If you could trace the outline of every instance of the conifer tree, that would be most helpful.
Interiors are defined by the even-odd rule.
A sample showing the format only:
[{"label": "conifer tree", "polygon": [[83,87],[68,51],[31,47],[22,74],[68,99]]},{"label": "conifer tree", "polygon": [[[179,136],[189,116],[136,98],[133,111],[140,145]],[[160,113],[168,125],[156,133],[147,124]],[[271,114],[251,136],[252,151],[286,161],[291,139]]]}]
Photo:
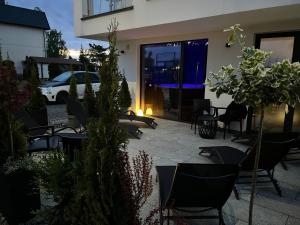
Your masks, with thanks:
[{"label": "conifer tree", "polygon": [[84,100],[84,105],[88,116],[91,117],[95,117],[96,115],[96,103],[95,94],[92,87],[91,82],[91,75],[87,73],[85,75],[85,83]]},{"label": "conifer tree", "polygon": [[32,65],[31,63],[30,74],[30,79],[29,79],[31,91],[31,95],[29,99],[29,102],[26,108],[29,112],[42,109],[46,107],[45,100],[43,96],[39,87],[40,83],[40,82],[36,68],[33,63]]},{"label": "conifer tree", "polygon": [[[74,99],[78,99],[77,85],[77,81],[75,75],[74,77],[73,72],[72,70],[72,75],[70,80],[69,95],[70,97]],[[72,115],[71,111],[69,109],[67,105],[67,111],[68,115]]]},{"label": "conifer tree", "polygon": [[123,77],[119,94],[119,101],[120,107],[124,109],[128,109],[131,106],[132,102],[132,101],[128,85],[127,81],[125,76],[123,76]]}]

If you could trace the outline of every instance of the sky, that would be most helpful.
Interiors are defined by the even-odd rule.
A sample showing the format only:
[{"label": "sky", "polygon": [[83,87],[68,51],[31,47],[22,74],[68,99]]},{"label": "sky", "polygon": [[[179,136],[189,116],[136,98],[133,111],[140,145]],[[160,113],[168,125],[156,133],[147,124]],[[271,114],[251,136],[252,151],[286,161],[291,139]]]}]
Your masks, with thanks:
[{"label": "sky", "polygon": [[100,44],[105,46],[107,44],[104,42],[99,42],[80,38],[76,38],[74,33],[73,18],[73,0],[7,0],[6,2],[10,5],[17,6],[30,9],[34,9],[34,7],[38,7],[46,13],[49,24],[52,29],[56,29],[62,32],[63,38],[66,42],[66,45],[69,50],[69,54],[74,58],[78,58],[79,52],[81,45],[82,45],[84,49],[88,49],[88,43],[93,43]]}]

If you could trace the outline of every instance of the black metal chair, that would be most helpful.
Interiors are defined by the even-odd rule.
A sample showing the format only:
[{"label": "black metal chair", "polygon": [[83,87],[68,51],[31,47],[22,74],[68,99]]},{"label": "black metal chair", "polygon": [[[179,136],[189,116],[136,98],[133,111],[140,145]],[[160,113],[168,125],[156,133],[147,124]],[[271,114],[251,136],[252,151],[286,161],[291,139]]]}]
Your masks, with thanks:
[{"label": "black metal chair", "polygon": [[194,124],[194,133],[196,133],[197,126],[198,120],[199,117],[203,115],[211,115],[211,103],[210,99],[193,99],[193,109],[191,121],[191,128],[192,130]]},{"label": "black metal chair", "polygon": [[15,113],[14,115],[17,119],[23,123],[28,133],[28,137],[27,152],[30,154],[35,152],[48,151],[53,149],[57,149],[59,147],[60,137],[56,134],[59,132],[66,129],[70,129],[76,133],[75,129],[71,127],[65,127],[55,130],[54,127],[49,125],[45,126],[40,126],[23,107],[22,109]]},{"label": "black metal chair", "polygon": [[[86,129],[86,128],[88,121],[88,117],[85,110],[84,109],[80,102],[70,97],[66,97],[65,100],[67,106],[72,113],[76,118],[78,121],[80,125],[80,132],[84,132]],[[120,127],[128,132],[128,133],[136,138],[140,139],[143,133],[143,132],[138,129],[139,128],[135,126],[130,124],[125,124],[119,123]]]},{"label": "black metal chair", "polygon": [[125,112],[121,112],[120,119],[130,120],[131,121],[137,121],[142,122],[146,124],[152,128],[155,129],[158,125],[155,121],[155,119],[148,117],[142,116],[138,116],[131,110],[129,110]]},{"label": "black metal chair", "polygon": [[[221,107],[213,107],[216,111],[216,119],[224,124],[224,133],[223,138],[225,139],[227,127],[229,131],[231,122],[239,122],[240,126],[240,135],[242,135],[243,125],[243,121],[247,116],[247,108],[245,105],[234,103],[236,102],[232,101],[227,108]],[[219,112],[217,112],[221,109],[226,110],[224,114],[220,115],[219,116]]]},{"label": "black metal chair", "polygon": [[[219,225],[225,225],[223,218],[222,209],[227,200],[232,192],[239,169],[237,165],[207,164],[194,164],[180,163],[176,166],[157,166],[156,168],[158,176],[159,186],[160,221],[160,224],[163,224],[165,219],[167,220],[167,224],[169,224],[170,219],[176,219],[178,217],[174,215],[170,215],[170,210],[174,210],[189,213],[193,213],[206,212],[212,210],[218,210],[218,215],[204,215],[198,216],[194,215],[178,216],[179,218],[194,219],[219,219]],[[167,215],[163,215],[165,210],[167,210]]]},{"label": "black metal chair", "polygon": [[[252,172],[253,172],[254,167],[256,148],[256,144],[254,147],[250,147],[245,153],[235,148],[227,146],[198,147],[201,149],[199,154],[209,156],[213,161],[217,163],[230,164],[235,164],[240,166],[241,173],[238,179],[237,184],[244,184],[251,183]],[[258,174],[258,178],[257,183],[272,183],[278,194],[281,197],[282,193],[277,181],[274,177],[275,166],[283,160],[287,154],[291,146],[295,143],[296,139],[288,139],[284,140],[272,141],[262,139],[262,141],[259,164],[257,172]],[[239,199],[239,195],[237,191],[235,191],[236,198]]]}]

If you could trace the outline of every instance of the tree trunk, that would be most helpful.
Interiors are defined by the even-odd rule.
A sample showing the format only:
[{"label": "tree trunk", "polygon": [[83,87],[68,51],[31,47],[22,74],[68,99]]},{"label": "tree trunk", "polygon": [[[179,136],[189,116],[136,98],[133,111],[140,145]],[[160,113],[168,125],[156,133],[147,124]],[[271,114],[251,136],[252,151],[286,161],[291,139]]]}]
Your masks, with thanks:
[{"label": "tree trunk", "polygon": [[254,198],[256,190],[257,171],[259,164],[261,147],[262,133],[263,128],[264,110],[264,105],[261,105],[260,107],[261,115],[260,119],[258,136],[258,140],[256,144],[256,152],[254,165],[252,179],[252,184],[250,201],[249,208],[249,213],[248,224],[251,225],[252,225],[253,210],[254,202]]}]

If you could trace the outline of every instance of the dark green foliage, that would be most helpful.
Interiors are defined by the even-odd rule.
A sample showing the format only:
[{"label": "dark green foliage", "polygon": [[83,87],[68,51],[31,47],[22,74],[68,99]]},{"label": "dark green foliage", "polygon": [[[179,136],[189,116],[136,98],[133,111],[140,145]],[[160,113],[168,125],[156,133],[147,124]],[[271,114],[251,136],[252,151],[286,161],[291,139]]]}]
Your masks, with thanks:
[{"label": "dark green foliage", "polygon": [[49,64],[48,67],[49,78],[50,80],[61,74],[63,72],[59,64]]},{"label": "dark green foliage", "polygon": [[66,57],[67,55],[67,50],[66,43],[63,39],[62,36],[62,34],[59,30],[59,32],[55,29],[48,31],[47,34],[47,57]]},{"label": "dark green foliage", "polygon": [[77,86],[77,81],[75,77],[76,76],[72,76],[70,80],[70,83],[69,96],[75,99],[78,99]]},{"label": "dark green foliage", "polygon": [[17,80],[15,70],[11,70],[11,68],[0,66],[0,116],[0,156],[0,166],[6,161],[8,157],[12,157],[13,159],[17,159],[25,154],[25,148],[26,140],[25,135],[23,132],[21,124],[14,118],[13,113],[19,110],[25,102],[27,98],[27,92],[24,86],[20,85]]},{"label": "dark green foliage", "polygon": [[127,81],[124,75],[123,77],[119,94],[119,101],[120,107],[124,109],[128,109],[131,106],[132,102],[132,101],[128,85]]},{"label": "dark green foliage", "polygon": [[84,50],[82,46],[81,46],[79,58],[79,61],[85,65],[89,64],[90,61],[88,57],[87,58],[87,54]]},{"label": "dark green foliage", "polygon": [[119,125],[119,85],[122,77],[118,70],[117,61],[116,38],[117,23],[115,21],[109,28],[109,34],[108,39],[110,44],[108,60],[104,62],[100,72],[101,76],[101,84],[97,99],[99,114],[97,118],[91,118],[87,128],[88,140],[83,149],[74,162],[63,160],[66,156],[55,159],[53,166],[45,168],[48,172],[44,179],[47,183],[48,176],[52,180],[46,189],[52,191],[57,200],[58,205],[52,209],[44,211],[46,220],[52,225],[140,225],[139,210],[152,190],[151,184],[152,180],[150,173],[152,164],[150,159],[145,153],[141,153],[133,162],[134,168],[130,166],[128,154],[126,153],[127,135]]},{"label": "dark green foliage", "polygon": [[[32,71],[33,67],[37,74],[38,68],[37,63],[30,57],[26,57],[25,64],[25,66],[23,70],[23,79],[29,81],[33,72]],[[38,74],[37,75],[38,77]]]},{"label": "dark green foliage", "polygon": [[10,70],[15,70],[15,66],[14,62],[9,59],[4,60],[2,62],[2,66]]},{"label": "dark green foliage", "polygon": [[87,73],[85,76],[85,84],[84,101],[84,105],[86,110],[89,117],[95,117],[96,115],[96,101],[95,94],[92,87],[91,80],[91,75]]},{"label": "dark green foliage", "polygon": [[31,73],[29,81],[30,82],[31,96],[30,96],[28,105],[26,107],[29,112],[31,112],[35,110],[39,110],[44,108],[46,107],[45,100],[43,96],[39,87],[40,83],[40,80],[39,80],[37,71],[34,65],[35,64],[32,64],[30,70]]},{"label": "dark green foliage", "polygon": [[106,50],[108,49],[104,48],[100,45],[93,44],[89,44],[89,48],[90,46],[88,53],[90,60],[90,62],[95,64],[99,66],[100,66],[104,63],[107,58]]}]

